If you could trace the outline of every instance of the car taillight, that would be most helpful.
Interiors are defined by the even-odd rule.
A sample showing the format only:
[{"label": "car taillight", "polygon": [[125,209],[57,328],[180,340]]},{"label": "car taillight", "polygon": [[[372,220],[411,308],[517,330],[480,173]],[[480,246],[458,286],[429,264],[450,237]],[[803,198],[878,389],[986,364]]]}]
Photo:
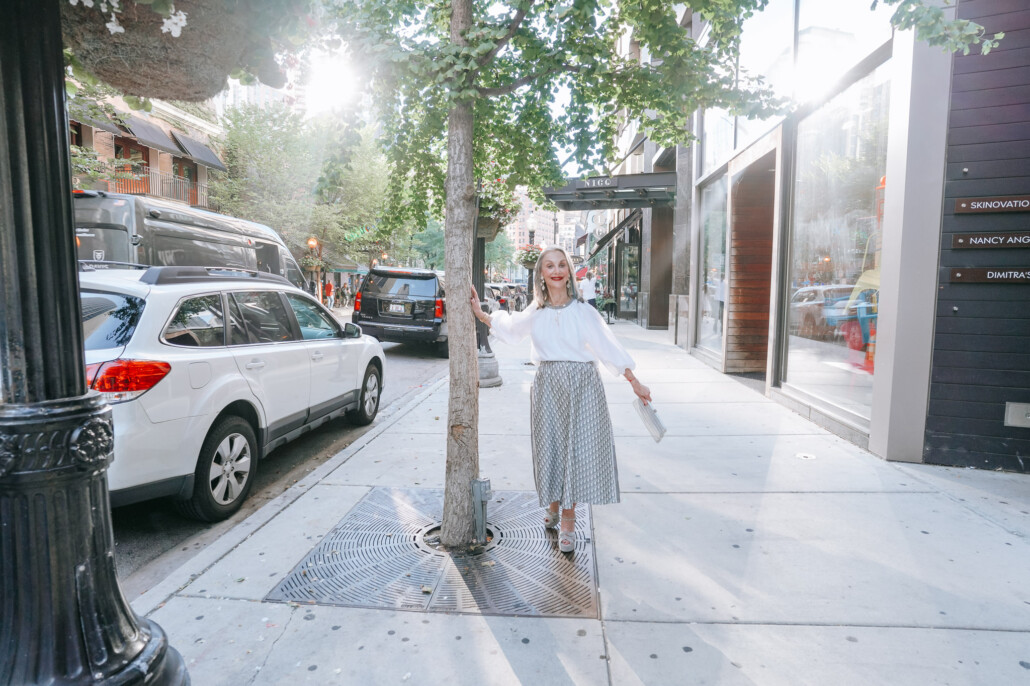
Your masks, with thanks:
[{"label": "car taillight", "polygon": [[435,301],[435,305],[434,318],[442,318],[444,305],[443,304],[443,299],[437,298]]},{"label": "car taillight", "polygon": [[501,305],[506,305],[507,301],[507,299],[505,298],[501,298],[498,301],[500,306]]},{"label": "car taillight", "polygon": [[165,362],[142,360],[127,360],[120,359],[112,361],[86,365],[86,376],[89,387],[105,395],[105,399],[111,403],[125,402],[137,398],[160,382],[170,372],[171,366]]},{"label": "car taillight", "polygon": [[361,312],[361,303],[362,295],[360,290],[355,294],[354,305],[354,309],[353,307],[354,312]]}]

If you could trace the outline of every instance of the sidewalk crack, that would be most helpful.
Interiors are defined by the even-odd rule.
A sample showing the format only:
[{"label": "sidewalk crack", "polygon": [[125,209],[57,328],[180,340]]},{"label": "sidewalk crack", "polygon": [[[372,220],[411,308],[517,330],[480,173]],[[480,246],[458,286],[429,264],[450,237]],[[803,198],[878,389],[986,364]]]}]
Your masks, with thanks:
[{"label": "sidewalk crack", "polygon": [[254,673],[250,679],[246,682],[248,686],[252,686],[256,681],[267,664],[269,659],[278,643],[283,637],[294,619],[297,612],[300,608],[296,606],[292,606],[288,620],[283,625],[282,630],[276,638],[272,642],[270,647],[266,652],[263,660],[260,665],[256,668]]}]

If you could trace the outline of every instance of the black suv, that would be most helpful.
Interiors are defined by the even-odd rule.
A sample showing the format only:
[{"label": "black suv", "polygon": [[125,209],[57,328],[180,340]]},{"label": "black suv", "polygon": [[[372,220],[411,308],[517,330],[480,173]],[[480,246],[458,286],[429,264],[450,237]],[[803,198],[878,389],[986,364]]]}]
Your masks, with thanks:
[{"label": "black suv", "polygon": [[444,283],[442,277],[433,271],[424,269],[391,267],[373,267],[363,281],[355,297],[352,321],[360,326],[363,332],[382,341],[409,342],[421,342],[435,345],[439,356],[448,357]]}]

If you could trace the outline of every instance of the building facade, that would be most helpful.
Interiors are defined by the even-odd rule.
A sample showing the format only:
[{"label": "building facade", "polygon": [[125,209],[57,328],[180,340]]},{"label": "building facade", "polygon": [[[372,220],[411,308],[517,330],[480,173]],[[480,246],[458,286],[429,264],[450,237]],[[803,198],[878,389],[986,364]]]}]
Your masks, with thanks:
[{"label": "building facade", "polygon": [[[639,159],[621,173],[676,171],[676,199],[672,209],[642,209],[634,232],[622,231],[622,257],[611,247],[611,263],[636,276],[638,291],[624,313],[648,328],[668,329],[672,340],[718,370],[764,379],[766,394],[821,425],[886,459],[1030,472],[1030,347],[1030,160],[1030,14],[1021,0],[960,0],[949,10],[1007,36],[990,55],[953,56],[890,28],[890,8],[871,9],[865,0],[770,0],[767,8],[744,23],[739,66],[798,104],[786,117],[757,121],[712,110],[695,114],[695,143],[662,150],[627,126],[619,145]],[[686,9],[681,22],[697,40],[705,40],[704,25]],[[632,213],[623,210],[612,221],[623,221]]]}]

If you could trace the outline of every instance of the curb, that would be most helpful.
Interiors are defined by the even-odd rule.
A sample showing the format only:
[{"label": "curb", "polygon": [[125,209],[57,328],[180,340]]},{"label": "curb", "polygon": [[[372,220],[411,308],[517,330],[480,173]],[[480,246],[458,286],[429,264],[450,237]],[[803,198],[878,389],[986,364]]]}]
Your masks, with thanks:
[{"label": "curb", "polygon": [[387,420],[362,436],[336,455],[332,457],[281,494],[267,503],[173,571],[154,587],[131,601],[132,609],[142,617],[148,616],[168,602],[173,596],[285,510],[324,478],[341,466],[427,399],[431,395],[448,382],[450,376],[446,375],[432,383],[406,404],[390,414]]}]

